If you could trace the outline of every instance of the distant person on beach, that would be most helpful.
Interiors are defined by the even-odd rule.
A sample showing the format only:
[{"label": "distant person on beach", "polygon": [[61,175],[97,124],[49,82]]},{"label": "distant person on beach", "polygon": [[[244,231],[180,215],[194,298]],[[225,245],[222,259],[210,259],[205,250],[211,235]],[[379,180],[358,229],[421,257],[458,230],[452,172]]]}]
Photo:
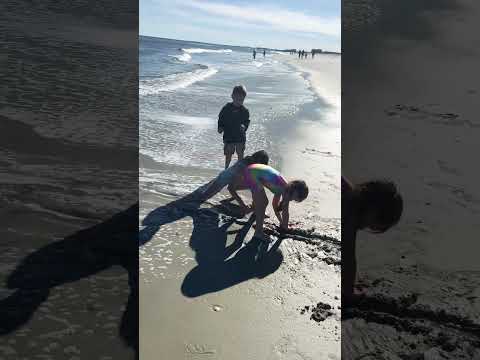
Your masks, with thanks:
[{"label": "distant person on beach", "polygon": [[256,57],[256,51],[254,48],[253,53],[253,58],[255,61]]},{"label": "distant person on beach", "polygon": [[265,49],[264,51],[263,49],[263,57],[265,57],[266,53]]},{"label": "distant person on beach", "polygon": [[261,164],[252,164],[245,169],[243,177],[240,182],[231,185],[229,189],[232,195],[239,203],[244,204],[241,198],[236,192],[238,190],[249,189],[252,194],[253,203],[251,208],[255,211],[256,227],[254,237],[260,240],[261,247],[260,252],[265,251],[268,247],[268,242],[263,231],[263,226],[268,200],[265,190],[265,187],[271,191],[274,195],[272,202],[272,206],[276,216],[279,221],[281,231],[287,231],[289,224],[289,204],[292,200],[298,202],[305,200],[308,196],[309,190],[306,184],[303,180],[296,180],[288,182],[277,170],[267,165]]},{"label": "distant person on beach", "polygon": [[315,50],[312,49],[311,53],[312,55],[312,60],[314,58],[315,54]]},{"label": "distant person on beach", "polygon": [[[231,195],[235,198],[233,191],[233,185],[239,183],[243,183],[244,170],[251,164],[261,164],[268,165],[269,161],[269,156],[267,152],[263,150],[260,150],[238,161],[233,165],[227,169],[223,170],[208,186],[203,193],[201,197],[201,201],[206,201],[218,193],[227,185]],[[245,214],[252,210],[241,200],[237,200]]]},{"label": "distant person on beach", "polygon": [[233,101],[225,105],[220,111],[218,121],[218,132],[223,135],[225,162],[225,169],[227,169],[231,161],[232,155],[236,152],[239,160],[243,159],[246,140],[246,132],[250,124],[249,113],[248,109],[243,104],[245,98],[247,94],[246,89],[242,84],[234,87],[231,96]]},{"label": "distant person on beach", "polygon": [[299,60],[301,57],[301,52],[299,49],[298,54]]},{"label": "distant person on beach", "polygon": [[383,233],[399,222],[403,209],[403,200],[396,187],[392,182],[385,180],[375,180],[353,185],[342,176],[341,181],[342,212],[342,299],[348,304],[354,297],[354,287],[356,279],[357,268],[356,261],[356,235],[359,229],[375,233]]}]

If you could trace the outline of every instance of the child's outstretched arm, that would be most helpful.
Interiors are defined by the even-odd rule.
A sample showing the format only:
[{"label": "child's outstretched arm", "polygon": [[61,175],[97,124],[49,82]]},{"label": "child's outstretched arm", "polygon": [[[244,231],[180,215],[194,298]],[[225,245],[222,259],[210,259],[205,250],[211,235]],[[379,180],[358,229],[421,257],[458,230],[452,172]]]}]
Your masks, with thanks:
[{"label": "child's outstretched arm", "polygon": [[223,107],[219,114],[218,121],[218,133],[222,133],[224,130],[224,109]]},{"label": "child's outstretched arm", "polygon": [[244,130],[245,132],[248,128],[250,123],[249,113],[247,109],[247,115],[243,122],[242,123],[243,127],[244,125]]},{"label": "child's outstretched arm", "polygon": [[276,216],[279,221],[280,224],[282,224],[282,216],[280,208],[280,203],[281,195],[274,195],[272,202],[272,206],[274,210]]},{"label": "child's outstretched arm", "polygon": [[280,223],[280,227],[285,230],[288,230],[289,218],[289,201],[284,201],[282,205],[282,222]]},{"label": "child's outstretched arm", "polygon": [[342,229],[342,278],[342,296],[347,302],[352,298],[354,291],[354,287],[356,279],[357,272],[356,253],[356,244],[355,246],[356,239],[356,235],[355,231],[345,226],[346,229]]}]

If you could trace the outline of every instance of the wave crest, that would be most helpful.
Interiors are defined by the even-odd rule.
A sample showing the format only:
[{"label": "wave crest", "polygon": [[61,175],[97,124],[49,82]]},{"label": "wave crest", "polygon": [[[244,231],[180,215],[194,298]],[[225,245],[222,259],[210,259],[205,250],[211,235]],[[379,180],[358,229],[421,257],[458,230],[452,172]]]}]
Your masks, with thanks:
[{"label": "wave crest", "polygon": [[169,55],[169,56],[174,58],[179,61],[184,62],[189,62],[192,58],[190,54],[186,53],[181,53],[183,54],[175,55]]},{"label": "wave crest", "polygon": [[184,49],[182,48],[181,50],[188,54],[201,53],[230,53],[233,51],[230,49],[216,49],[218,50],[213,49],[195,48],[190,48]]},{"label": "wave crest", "polygon": [[199,81],[202,81],[218,72],[218,70],[214,68],[210,68],[206,68],[198,69],[193,71],[169,75],[164,77],[150,79],[140,80],[139,89],[139,93],[141,96],[152,95],[167,91],[173,91],[178,89],[187,87]]}]

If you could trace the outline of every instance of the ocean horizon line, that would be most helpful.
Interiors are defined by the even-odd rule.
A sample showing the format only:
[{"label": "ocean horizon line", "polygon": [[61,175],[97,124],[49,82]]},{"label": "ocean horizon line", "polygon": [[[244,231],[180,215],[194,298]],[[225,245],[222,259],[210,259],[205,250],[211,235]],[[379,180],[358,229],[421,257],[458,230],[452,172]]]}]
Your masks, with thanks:
[{"label": "ocean horizon line", "polygon": [[[247,45],[220,44],[220,43],[209,42],[205,42],[193,40],[177,39],[165,37],[155,36],[151,35],[139,34],[139,37],[174,41],[180,41],[192,43],[209,45],[230,47],[248,49],[263,49],[271,51],[284,51],[295,50],[293,49],[282,49],[265,47],[257,46],[255,47]],[[337,54],[341,55],[341,52],[331,51],[327,50],[323,50],[322,54],[323,53],[328,54]],[[299,49],[294,49],[297,50]]]}]

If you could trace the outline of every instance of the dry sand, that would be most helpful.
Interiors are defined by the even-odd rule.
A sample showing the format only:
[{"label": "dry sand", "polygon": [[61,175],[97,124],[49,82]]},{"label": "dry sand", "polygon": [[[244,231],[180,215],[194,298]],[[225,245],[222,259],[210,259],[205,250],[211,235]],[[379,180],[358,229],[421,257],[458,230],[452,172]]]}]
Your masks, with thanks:
[{"label": "dry sand", "polygon": [[[397,183],[405,201],[404,215],[399,225],[384,235],[359,234],[357,242],[359,278],[368,297],[355,308],[344,312],[345,319],[342,323],[342,359],[479,359],[478,341],[480,310],[478,243],[476,234],[478,229],[479,200],[476,151],[479,135],[478,107],[480,90],[477,73],[480,54],[478,48],[479,33],[475,29],[480,9],[477,3],[462,1],[459,6],[421,13],[416,21],[408,25],[413,35],[390,31],[383,34],[383,41],[375,43],[375,50],[365,51],[370,55],[360,67],[346,67],[342,101],[345,106],[342,133],[342,172],[356,182],[378,177],[389,177]],[[422,32],[423,40],[414,40],[416,30]],[[418,19],[427,26],[415,28]],[[358,55],[353,51],[346,58]]]},{"label": "dry sand", "polygon": [[[279,250],[272,249],[266,260],[259,265],[253,262],[253,250],[241,242],[249,243],[254,231],[246,219],[236,219],[233,206],[223,205],[218,201],[225,198],[224,192],[198,210],[184,199],[159,208],[153,199],[142,199],[141,212],[149,224],[140,234],[150,240],[140,249],[140,354],[143,359],[251,359],[340,359],[340,260],[339,226],[340,196],[338,187],[340,172],[339,137],[329,137],[334,142],[325,143],[312,135],[312,130],[336,132],[328,127],[312,123],[300,124],[282,162],[285,175],[303,178],[311,185],[311,195],[305,203],[292,205],[292,221],[302,220],[297,224],[298,231],[277,243]],[[268,232],[274,239],[279,237],[274,227],[267,224]],[[303,70],[314,74],[315,68]],[[270,222],[275,216],[270,212]]]}]

